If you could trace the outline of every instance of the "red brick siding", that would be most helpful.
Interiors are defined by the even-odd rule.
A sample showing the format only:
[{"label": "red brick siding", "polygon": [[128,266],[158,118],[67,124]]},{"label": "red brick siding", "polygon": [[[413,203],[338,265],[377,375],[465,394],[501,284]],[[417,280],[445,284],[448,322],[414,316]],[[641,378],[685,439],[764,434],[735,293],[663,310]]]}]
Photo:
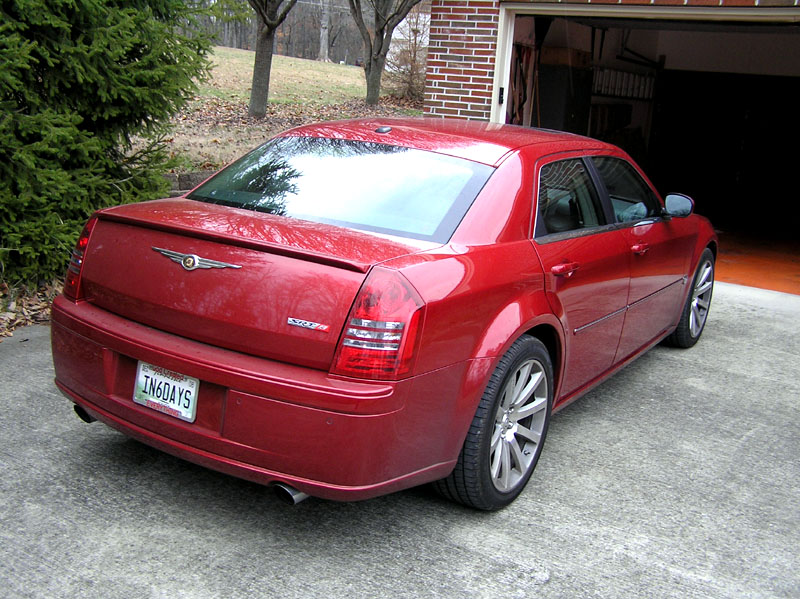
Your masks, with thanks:
[{"label": "red brick siding", "polygon": [[431,24],[426,77],[425,106],[425,115],[457,117],[468,119],[488,120],[490,116],[492,83],[494,72],[499,14],[499,2],[492,0],[433,0],[431,11]]}]

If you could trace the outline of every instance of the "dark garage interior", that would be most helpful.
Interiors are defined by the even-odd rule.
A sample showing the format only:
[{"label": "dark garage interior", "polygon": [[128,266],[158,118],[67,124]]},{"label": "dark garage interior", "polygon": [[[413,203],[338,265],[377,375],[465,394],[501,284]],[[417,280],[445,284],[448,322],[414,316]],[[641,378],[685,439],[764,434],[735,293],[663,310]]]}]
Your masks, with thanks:
[{"label": "dark garage interior", "polygon": [[[771,252],[766,268],[788,266],[795,293],[800,291],[800,238],[795,231],[800,218],[800,198],[796,186],[800,132],[800,28],[796,23],[688,22],[635,19],[567,18],[528,15],[516,17],[507,122],[565,130],[607,140],[624,148],[641,164],[661,193],[678,190],[695,198],[698,212],[709,217],[722,236],[723,246]],[[760,264],[751,274],[758,277],[765,267]]]},{"label": "dark garage interior", "polygon": [[698,199],[718,227],[742,233],[761,232],[785,237],[791,235],[800,220],[800,204],[793,170],[798,166],[797,138],[800,131],[800,78],[686,71],[664,71],[659,74],[649,152],[647,157],[648,169],[660,189],[681,190]]},{"label": "dark garage interior", "polygon": [[[526,96],[529,114],[510,107],[507,122],[561,129],[605,139],[623,147],[641,163],[661,192],[679,190],[693,196],[718,226],[742,233],[760,230],[787,237],[800,215],[791,175],[797,160],[796,140],[800,135],[800,27],[793,25],[740,24],[579,18],[574,19],[526,16],[517,18],[515,54],[520,55],[529,47],[530,67],[517,68],[524,76],[512,76],[512,97]],[[707,46],[690,47],[694,40],[711,41],[722,56],[710,58]],[[610,71],[611,83],[598,80]]]}]

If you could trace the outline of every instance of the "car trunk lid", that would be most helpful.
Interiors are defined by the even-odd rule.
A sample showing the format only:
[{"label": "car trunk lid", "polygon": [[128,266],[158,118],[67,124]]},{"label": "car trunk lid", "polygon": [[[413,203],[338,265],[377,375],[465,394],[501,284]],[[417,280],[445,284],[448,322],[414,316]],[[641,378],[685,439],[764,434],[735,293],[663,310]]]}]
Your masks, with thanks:
[{"label": "car trunk lid", "polygon": [[123,206],[101,212],[85,257],[81,281],[88,301],[137,322],[215,346],[324,370],[330,366],[343,323],[369,268],[374,264],[424,249],[434,244],[412,240],[407,243],[344,228],[179,199]]}]

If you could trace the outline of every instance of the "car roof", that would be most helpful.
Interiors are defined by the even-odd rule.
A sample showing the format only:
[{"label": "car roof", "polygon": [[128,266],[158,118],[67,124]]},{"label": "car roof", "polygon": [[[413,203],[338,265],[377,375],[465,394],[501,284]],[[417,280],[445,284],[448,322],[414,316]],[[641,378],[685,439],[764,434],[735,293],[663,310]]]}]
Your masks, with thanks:
[{"label": "car roof", "polygon": [[614,146],[597,140],[565,132],[457,119],[427,118],[368,118],[318,123],[294,128],[280,134],[284,136],[304,136],[364,141],[420,149],[471,160],[492,166],[498,166],[508,154],[526,146],[535,146],[535,150],[541,155],[573,150],[612,150]]}]

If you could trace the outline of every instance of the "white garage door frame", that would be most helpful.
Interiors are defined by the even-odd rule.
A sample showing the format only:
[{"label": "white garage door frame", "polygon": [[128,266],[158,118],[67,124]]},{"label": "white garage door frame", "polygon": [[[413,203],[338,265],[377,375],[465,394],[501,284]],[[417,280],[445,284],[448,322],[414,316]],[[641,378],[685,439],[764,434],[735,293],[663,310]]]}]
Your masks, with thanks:
[{"label": "white garage door frame", "polygon": [[[648,20],[713,21],[761,23],[800,23],[800,9],[796,8],[800,0],[795,0],[795,8],[759,7],[740,8],[736,7],[638,6],[567,4],[556,4],[506,3],[500,5],[497,49],[492,94],[491,123],[505,123],[506,105],[500,102],[500,89],[509,90],[511,57],[513,45],[515,18],[519,16],[586,17],[644,19]],[[507,99],[509,93],[504,93],[503,102]]]}]

